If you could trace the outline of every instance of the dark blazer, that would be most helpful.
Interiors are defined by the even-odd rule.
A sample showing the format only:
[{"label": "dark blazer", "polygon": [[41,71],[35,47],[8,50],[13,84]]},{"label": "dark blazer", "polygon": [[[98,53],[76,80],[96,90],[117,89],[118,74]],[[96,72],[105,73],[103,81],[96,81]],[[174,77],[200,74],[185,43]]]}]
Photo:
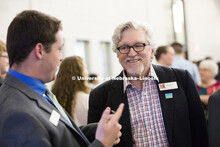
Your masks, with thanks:
[{"label": "dark blazer", "polygon": [[209,112],[208,119],[208,123],[209,143],[210,147],[220,147],[220,89],[217,90],[217,91],[210,96],[208,103],[208,108]]},{"label": "dark blazer", "polygon": [[[45,100],[31,88],[23,82],[16,78],[8,74],[3,85],[1,86],[0,91],[0,147],[22,147],[26,146],[39,147],[84,147],[88,146],[99,147],[104,147],[97,139],[91,144],[71,119],[73,126],[71,126],[63,116],[61,116],[57,126],[56,126],[49,121],[49,119],[53,110],[57,111],[59,113],[50,103]],[[92,125],[88,126],[81,128],[86,130],[86,134],[90,133],[87,131],[96,130],[91,128],[92,126],[93,128],[97,126]]]},{"label": "dark blazer", "polygon": [[[207,127],[203,111],[200,100],[200,98],[195,85],[189,73],[185,70],[177,70],[183,82],[183,87],[180,83],[175,75],[174,71],[170,68],[159,66],[153,65],[156,73],[159,79],[159,83],[163,83],[177,81],[178,89],[162,91],[158,89],[164,122],[168,139],[169,145],[171,147],[207,147],[208,145]],[[125,105],[123,113],[119,122],[122,126],[122,133],[121,142],[116,146],[125,147],[132,147],[132,137],[130,119],[130,115],[128,105],[127,95],[123,91],[123,80],[113,80],[104,83],[96,88],[90,93],[88,121],[89,123],[94,122],[98,122],[101,117],[102,111],[108,106],[115,111],[120,103],[124,103]],[[173,98],[169,99],[164,98],[166,93],[173,93]],[[117,77],[121,77],[124,75],[122,73]]]}]

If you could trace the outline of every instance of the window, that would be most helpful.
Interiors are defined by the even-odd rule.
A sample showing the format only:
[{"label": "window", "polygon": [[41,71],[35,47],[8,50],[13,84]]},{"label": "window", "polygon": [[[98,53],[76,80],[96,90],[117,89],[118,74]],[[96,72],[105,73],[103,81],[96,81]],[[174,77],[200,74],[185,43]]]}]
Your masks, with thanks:
[{"label": "window", "polygon": [[182,0],[172,0],[172,10],[173,22],[174,40],[183,44],[184,46],[185,44],[186,54],[186,58],[188,58],[187,49],[187,32],[186,34],[187,30],[186,25],[185,12],[184,1]]},{"label": "window", "polygon": [[87,65],[88,71],[90,66],[89,63],[89,41],[83,40],[77,40],[74,51],[74,55],[77,56],[78,56],[82,57],[84,61]]},{"label": "window", "polygon": [[101,72],[101,76],[106,77],[110,76],[111,74],[111,63],[110,59],[111,53],[110,43],[108,42],[101,42],[100,45],[100,64]]}]

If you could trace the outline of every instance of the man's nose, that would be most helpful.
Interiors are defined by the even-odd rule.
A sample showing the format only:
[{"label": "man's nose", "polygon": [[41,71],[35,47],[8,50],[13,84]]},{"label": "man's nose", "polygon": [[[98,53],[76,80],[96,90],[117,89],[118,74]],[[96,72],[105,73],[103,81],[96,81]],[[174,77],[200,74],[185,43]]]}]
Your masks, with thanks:
[{"label": "man's nose", "polygon": [[130,49],[130,53],[129,51],[128,56],[133,57],[137,55],[137,53],[132,46]]}]

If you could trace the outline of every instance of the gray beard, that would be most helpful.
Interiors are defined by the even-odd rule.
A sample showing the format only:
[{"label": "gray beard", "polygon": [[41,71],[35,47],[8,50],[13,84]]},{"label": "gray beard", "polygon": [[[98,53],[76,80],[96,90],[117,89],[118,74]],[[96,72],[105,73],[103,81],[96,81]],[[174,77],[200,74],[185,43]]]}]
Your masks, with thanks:
[{"label": "gray beard", "polygon": [[127,72],[131,75],[135,77],[139,77],[144,70],[144,65],[142,63],[141,69],[135,72],[134,71],[130,71],[130,69],[127,69]]}]

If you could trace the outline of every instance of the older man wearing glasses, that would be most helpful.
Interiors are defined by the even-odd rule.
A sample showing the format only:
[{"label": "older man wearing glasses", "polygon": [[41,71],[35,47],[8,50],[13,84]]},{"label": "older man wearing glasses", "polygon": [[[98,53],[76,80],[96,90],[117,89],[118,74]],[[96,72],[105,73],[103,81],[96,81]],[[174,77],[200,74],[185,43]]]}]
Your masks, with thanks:
[{"label": "older man wearing glasses", "polygon": [[149,26],[140,24],[133,22],[127,22],[120,25],[116,28],[112,38],[113,42],[113,51],[116,53],[123,70],[118,76],[119,77],[106,82],[94,89],[90,95],[88,121],[89,123],[94,122],[98,122],[101,117],[102,111],[108,106],[115,110],[120,103],[124,103],[125,107],[121,118],[119,122],[122,124],[122,134],[121,141],[117,146],[123,147],[144,146],[167,147],[165,146],[176,147],[196,147],[194,146],[203,147],[208,146],[208,139],[206,123],[199,96],[194,83],[189,73],[185,70],[179,70],[160,66],[152,65],[151,62],[154,56],[156,46],[152,30]]},{"label": "older man wearing glasses", "polygon": [[2,85],[3,81],[4,80],[7,73],[8,72],[9,64],[8,56],[6,48],[6,44],[4,42],[0,40],[0,86]]}]

